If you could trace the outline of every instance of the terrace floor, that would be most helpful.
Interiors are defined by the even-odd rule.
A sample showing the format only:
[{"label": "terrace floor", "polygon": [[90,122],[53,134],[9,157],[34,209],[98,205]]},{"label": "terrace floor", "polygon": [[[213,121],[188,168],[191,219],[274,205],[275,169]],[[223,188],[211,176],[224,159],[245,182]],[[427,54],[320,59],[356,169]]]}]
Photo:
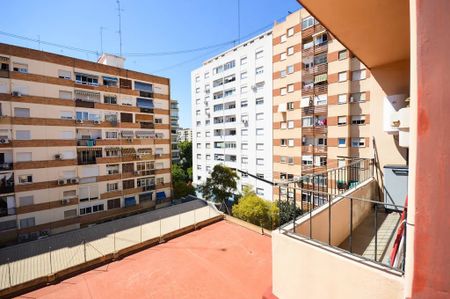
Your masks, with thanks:
[{"label": "terrace floor", "polygon": [[98,268],[63,281],[57,284],[48,286],[24,295],[17,298],[43,298],[47,299],[74,298],[183,298],[261,298],[263,294],[271,284],[272,275],[271,256],[271,238],[226,221],[221,221],[135,254],[113,263]]}]

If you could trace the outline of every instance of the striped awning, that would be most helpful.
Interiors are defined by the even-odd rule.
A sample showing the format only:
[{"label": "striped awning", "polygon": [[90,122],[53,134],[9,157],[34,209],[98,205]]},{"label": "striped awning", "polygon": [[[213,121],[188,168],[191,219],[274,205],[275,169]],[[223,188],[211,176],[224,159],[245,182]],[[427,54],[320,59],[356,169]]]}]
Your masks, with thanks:
[{"label": "striped awning", "polygon": [[133,137],[134,135],[133,131],[122,131],[121,133],[122,137]]},{"label": "striped awning", "polygon": [[155,136],[155,132],[153,131],[136,131],[136,136],[146,136],[153,137]]},{"label": "striped awning", "polygon": [[109,147],[104,149],[106,150],[104,151],[119,151],[122,149],[119,147]]},{"label": "striped awning", "polygon": [[318,83],[322,82],[327,81],[327,74],[323,74],[315,76],[314,81],[314,83]]},{"label": "striped awning", "polygon": [[134,154],[136,153],[136,149],[134,148],[122,148],[121,150],[123,154]]},{"label": "striped awning", "polygon": [[91,92],[82,90],[75,90],[74,93],[75,95],[79,95],[93,97],[100,97],[100,93],[95,92]]}]

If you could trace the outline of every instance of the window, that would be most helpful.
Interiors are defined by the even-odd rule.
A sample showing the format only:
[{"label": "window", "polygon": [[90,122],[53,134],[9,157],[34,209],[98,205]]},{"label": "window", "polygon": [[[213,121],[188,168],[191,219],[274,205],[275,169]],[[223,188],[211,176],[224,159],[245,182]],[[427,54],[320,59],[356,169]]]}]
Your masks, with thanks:
[{"label": "window", "polygon": [[345,71],[343,72],[339,72],[338,75],[338,80],[339,82],[343,82],[347,80],[347,72]]},{"label": "window", "polygon": [[114,183],[108,183],[107,186],[107,192],[115,191],[118,190],[118,183],[116,182]]},{"label": "window", "polygon": [[247,62],[247,57],[242,57],[240,60],[240,65],[245,65]]},{"label": "window", "polygon": [[338,60],[342,60],[347,58],[347,50],[342,50],[338,52]]},{"label": "window", "polygon": [[347,117],[345,116],[339,116],[338,119],[338,125],[345,125],[347,122]]},{"label": "window", "polygon": [[314,18],[310,16],[305,18],[302,21],[302,29],[304,30],[314,25]]},{"label": "window", "polygon": [[255,70],[256,75],[263,74],[264,69],[263,66],[259,66],[261,67],[257,67]]},{"label": "window", "polygon": [[284,86],[283,88],[280,88],[280,93],[282,96],[287,94],[287,90]]},{"label": "window", "polygon": [[25,228],[35,226],[35,217],[32,217],[28,218],[20,219],[20,228]]},{"label": "window", "polygon": [[294,32],[294,27],[292,27],[288,29],[287,32],[287,36],[290,37],[294,35],[295,31]]},{"label": "window", "polygon": [[287,157],[285,156],[280,156],[280,162],[281,164],[285,164],[287,160]]},{"label": "window", "polygon": [[288,163],[289,165],[293,165],[294,163],[294,158],[292,157],[288,157]]},{"label": "window", "polygon": [[303,118],[302,119],[302,127],[312,127],[313,125],[313,118],[311,117],[305,117]]},{"label": "window", "polygon": [[358,102],[362,102],[366,100],[365,97],[366,97],[366,93],[364,92],[360,92],[356,93],[352,93],[350,97],[350,102],[353,103]]},{"label": "window", "polygon": [[27,196],[19,197],[19,202],[20,206],[23,206],[32,205],[34,201],[34,196],[32,195]]},{"label": "window", "polygon": [[286,70],[281,70],[280,73],[280,77],[282,78],[286,77]]},{"label": "window", "polygon": [[257,136],[261,136],[264,135],[264,129],[260,128],[257,128],[256,130],[256,134]]},{"label": "window", "polygon": [[294,71],[294,66],[293,65],[289,65],[288,67],[287,65],[287,72],[288,74],[292,74]]},{"label": "window", "polygon": [[295,121],[291,120],[287,122],[287,126],[289,130],[290,129],[294,128],[294,122]]},{"label": "window", "polygon": [[117,199],[111,199],[107,201],[107,206],[108,210],[114,209],[116,208],[120,208],[121,206],[120,202],[120,198],[115,198]]},{"label": "window", "polygon": [[199,82],[200,80],[200,76],[196,76],[195,78],[195,82]]},{"label": "window", "polygon": [[256,188],[256,194],[260,196],[264,196],[264,189],[262,188]]},{"label": "window", "polygon": [[94,86],[98,86],[98,76],[85,74],[79,73],[75,73],[76,80],[74,81],[78,84],[89,85]]},{"label": "window", "polygon": [[209,78],[209,72],[207,72],[204,74],[204,78],[207,79]]},{"label": "window", "polygon": [[294,47],[292,46],[288,48],[287,49],[287,55],[291,55],[294,54]]},{"label": "window", "polygon": [[361,147],[365,147],[365,138],[352,138],[351,141],[351,146],[357,148]]},{"label": "window", "polygon": [[261,158],[257,158],[256,161],[256,165],[263,166],[264,164],[264,159]]},{"label": "window", "polygon": [[257,113],[256,116],[256,120],[264,120],[264,113]]},{"label": "window", "polygon": [[196,92],[195,90],[196,94],[200,93],[200,88],[198,88],[200,87],[196,88]]},{"label": "window", "polygon": [[248,150],[248,143],[242,143],[241,145],[241,149],[244,150]]},{"label": "window", "polygon": [[257,143],[256,146],[256,150],[260,151],[264,150],[264,144],[262,143]]},{"label": "window", "polygon": [[293,147],[294,145],[294,139],[288,139],[288,145],[289,147]]},{"label": "window", "polygon": [[21,162],[32,161],[32,153],[30,152],[17,152],[16,155],[16,160],[17,162]]},{"label": "window", "polygon": [[340,168],[345,166],[346,164],[345,160],[343,159],[338,159],[338,167]]},{"label": "window", "polygon": [[280,122],[280,128],[283,129],[287,129],[287,122]]},{"label": "window", "polygon": [[364,115],[360,115],[358,116],[352,116],[351,119],[351,123],[355,125],[363,125],[365,122],[365,117]]},{"label": "window", "polygon": [[291,93],[292,92],[294,91],[294,84],[290,84],[288,85],[287,86],[287,92]]},{"label": "window", "polygon": [[346,104],[347,100],[347,95],[345,94],[341,94],[339,95],[338,96],[338,104]]},{"label": "window", "polygon": [[241,107],[247,107],[248,105],[248,101],[246,100],[241,100]]},{"label": "window", "polygon": [[28,108],[21,108],[15,107],[14,110],[14,116],[17,117],[30,117],[30,109]]},{"label": "window", "polygon": [[230,61],[226,63],[223,66],[225,72],[227,70],[235,67],[235,60],[231,60],[233,61]]},{"label": "window", "polygon": [[352,74],[352,80],[355,81],[362,80],[366,78],[366,70],[356,70],[358,71],[353,71]]},{"label": "window", "polygon": [[26,64],[18,63],[14,62],[13,65],[13,71],[24,73],[28,73],[28,65]]},{"label": "window", "polygon": [[260,105],[264,104],[264,98],[256,98],[256,105]]},{"label": "window", "polygon": [[248,157],[241,157],[241,164],[248,164]]},{"label": "window", "polygon": [[62,70],[58,70],[58,78],[64,79],[71,80],[71,73],[70,71]]},{"label": "window", "polygon": [[282,43],[286,42],[287,38],[288,37],[284,34],[280,36],[280,43]]},{"label": "window", "polygon": [[111,77],[103,76],[103,85],[106,86],[117,86],[118,84],[118,79],[114,77]]},{"label": "window", "polygon": [[346,139],[344,138],[338,138],[338,147],[346,147]]},{"label": "window", "polygon": [[240,91],[241,94],[243,94],[247,93],[248,89],[249,88],[245,85],[243,86],[241,86]]},{"label": "window", "polygon": [[240,78],[243,79],[247,79],[248,75],[248,73],[247,72],[243,72],[240,74]]},{"label": "window", "polygon": [[280,54],[280,59],[281,61],[286,60],[287,57],[286,52],[284,52]]},{"label": "window", "polygon": [[241,136],[248,136],[248,129],[241,129]]},{"label": "window", "polygon": [[117,104],[117,96],[113,95],[104,95],[104,103],[109,104]]},{"label": "window", "polygon": [[32,175],[19,175],[18,178],[19,184],[33,183],[32,182]]},{"label": "window", "polygon": [[69,91],[60,90],[59,93],[59,98],[62,99],[71,100],[73,99],[72,94],[72,93],[73,92]]},{"label": "window", "polygon": [[280,141],[280,145],[283,146],[287,146],[287,139],[281,139]]},{"label": "window", "polygon": [[287,109],[291,111],[294,110],[294,102],[288,102],[287,105]]},{"label": "window", "polygon": [[255,55],[255,59],[258,59],[263,58],[263,50],[260,50],[256,52]]},{"label": "window", "polygon": [[31,138],[31,132],[28,130],[17,130],[16,133],[16,139],[19,140],[30,140]]}]

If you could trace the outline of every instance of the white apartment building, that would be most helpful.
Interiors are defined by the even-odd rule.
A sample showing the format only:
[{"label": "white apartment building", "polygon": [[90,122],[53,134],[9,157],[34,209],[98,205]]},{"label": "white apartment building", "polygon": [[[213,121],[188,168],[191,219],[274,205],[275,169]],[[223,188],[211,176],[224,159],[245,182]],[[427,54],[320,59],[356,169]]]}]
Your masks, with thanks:
[{"label": "white apartment building", "polygon": [[180,142],[187,141],[192,142],[192,130],[189,128],[179,128],[177,132],[178,138],[178,142]]},{"label": "white apartment building", "polygon": [[[194,184],[198,185],[205,181],[216,164],[221,163],[233,169],[245,171],[252,175],[272,181],[272,31],[268,31],[204,62],[202,67],[192,71],[192,127],[193,149],[193,176]],[[240,179],[238,185],[240,192],[246,184],[251,186],[258,195],[272,201],[272,188],[270,184],[250,176],[238,172]]]}]

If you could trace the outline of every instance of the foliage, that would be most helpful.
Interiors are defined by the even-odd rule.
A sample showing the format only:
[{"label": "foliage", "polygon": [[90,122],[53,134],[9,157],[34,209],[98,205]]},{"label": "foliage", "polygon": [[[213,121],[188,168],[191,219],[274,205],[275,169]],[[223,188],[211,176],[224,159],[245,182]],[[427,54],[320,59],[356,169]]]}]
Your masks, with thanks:
[{"label": "foliage", "polygon": [[194,195],[196,194],[195,189],[192,185],[191,183],[186,183],[182,181],[177,181],[173,183],[174,197],[174,198],[178,199],[179,198],[184,197],[188,195]]},{"label": "foliage", "polygon": [[183,141],[178,144],[178,146],[180,153],[180,163],[182,167],[185,171],[192,167],[192,142],[188,141]]},{"label": "foliage", "polygon": [[247,189],[248,190],[244,190],[243,195],[240,199],[238,203],[233,206],[232,211],[233,216],[243,220],[250,223],[272,230],[278,226],[279,220],[278,218],[279,212],[277,204],[274,202],[267,201],[258,196],[251,190]]},{"label": "foliage", "polygon": [[279,210],[280,225],[282,225],[290,221],[294,218],[294,212],[296,218],[300,216],[302,213],[302,211],[297,205],[294,207],[293,203],[285,200],[281,200],[276,202]]},{"label": "foliage", "polygon": [[172,180],[175,182],[186,182],[188,177],[187,173],[184,170],[179,164],[172,164]]},{"label": "foliage", "polygon": [[211,174],[206,180],[204,184],[199,186],[199,190],[203,195],[205,199],[213,201],[227,207],[226,202],[227,204],[228,199],[232,198],[234,194],[237,190],[237,182],[238,176],[235,171],[232,170],[224,165],[218,164],[215,165]]}]

